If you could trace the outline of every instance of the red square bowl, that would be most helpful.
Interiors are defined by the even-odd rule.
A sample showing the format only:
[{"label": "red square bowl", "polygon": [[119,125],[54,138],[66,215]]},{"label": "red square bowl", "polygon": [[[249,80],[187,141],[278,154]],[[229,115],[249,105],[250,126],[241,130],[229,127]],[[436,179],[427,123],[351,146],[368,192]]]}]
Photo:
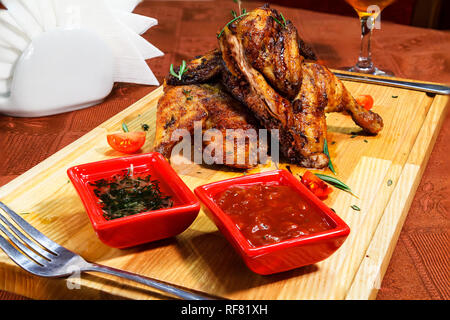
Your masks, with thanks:
[{"label": "red square bowl", "polygon": [[[328,257],[340,247],[347,237],[350,231],[349,227],[328,207],[289,172],[281,170],[267,172],[239,177],[221,181],[201,186],[195,189],[195,193],[202,203],[206,213],[213,221],[221,232],[240,255],[248,267],[256,273],[264,275],[281,272],[316,263]],[[247,186],[261,183],[265,184],[290,186],[312,207],[316,208],[319,213],[325,218],[331,228],[325,231],[297,237],[266,245],[256,247],[250,244],[232,220],[220,207],[215,201],[215,196],[234,185],[243,185]]]},{"label": "red square bowl", "polygon": [[[67,172],[86,209],[88,215],[94,229],[101,241],[112,247],[124,248],[175,236],[183,232],[190,226],[197,216],[201,205],[198,200],[160,153],[149,153],[118,158],[85,164],[69,168]],[[161,192],[172,197],[173,207],[146,212],[110,220],[105,219],[97,197],[94,193],[94,187],[88,183],[102,179],[108,179],[129,169],[133,164],[133,171],[135,176],[151,175],[151,180],[159,180]]]}]

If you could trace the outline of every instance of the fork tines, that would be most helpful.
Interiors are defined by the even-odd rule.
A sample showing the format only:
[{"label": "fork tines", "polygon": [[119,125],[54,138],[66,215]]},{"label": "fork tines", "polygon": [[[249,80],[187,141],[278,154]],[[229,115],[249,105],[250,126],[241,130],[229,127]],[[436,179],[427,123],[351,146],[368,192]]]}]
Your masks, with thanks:
[{"label": "fork tines", "polygon": [[[24,263],[23,258],[26,258],[24,254],[38,264],[43,265],[58,253],[54,252],[57,245],[33,227],[20,216],[5,205],[4,203],[0,202],[0,208],[8,215],[4,215],[0,209],[0,213],[0,240],[0,246],[10,258],[20,265],[20,264],[17,260],[21,260],[21,263]],[[11,222],[13,221],[18,227],[17,227]],[[1,236],[1,231],[5,235]]]}]

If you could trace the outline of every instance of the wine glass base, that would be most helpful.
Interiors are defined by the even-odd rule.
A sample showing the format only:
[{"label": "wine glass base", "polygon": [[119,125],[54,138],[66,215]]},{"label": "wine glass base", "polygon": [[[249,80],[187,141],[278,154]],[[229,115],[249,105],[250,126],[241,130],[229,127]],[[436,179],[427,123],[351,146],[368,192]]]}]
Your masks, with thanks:
[{"label": "wine glass base", "polygon": [[355,66],[351,67],[346,67],[340,68],[340,70],[352,72],[367,74],[380,76],[393,77],[394,75],[394,73],[390,71],[386,70],[381,70],[376,67],[368,68],[362,68]]}]

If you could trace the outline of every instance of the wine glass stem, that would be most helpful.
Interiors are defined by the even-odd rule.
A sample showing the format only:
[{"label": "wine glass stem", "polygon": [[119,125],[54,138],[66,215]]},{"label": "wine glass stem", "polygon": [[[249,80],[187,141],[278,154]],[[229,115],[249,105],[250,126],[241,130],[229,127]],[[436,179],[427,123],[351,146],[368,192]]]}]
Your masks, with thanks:
[{"label": "wine glass stem", "polygon": [[372,32],[373,20],[372,16],[365,16],[360,18],[361,26],[361,44],[360,53],[356,67],[362,71],[370,72],[374,70],[374,66],[372,62],[371,55],[371,38]]}]

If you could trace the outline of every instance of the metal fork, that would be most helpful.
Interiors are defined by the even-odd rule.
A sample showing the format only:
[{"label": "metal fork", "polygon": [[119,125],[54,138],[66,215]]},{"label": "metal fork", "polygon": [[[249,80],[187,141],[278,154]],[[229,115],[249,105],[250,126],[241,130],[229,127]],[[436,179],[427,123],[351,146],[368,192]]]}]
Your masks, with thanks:
[{"label": "metal fork", "polygon": [[183,299],[194,300],[209,300],[210,298],[178,288],[172,285],[125,271],[93,263],[88,262],[79,255],[72,252],[51,240],[33,227],[20,216],[5,205],[4,203],[0,202],[0,208],[9,215],[10,219],[16,223],[28,236],[23,233],[17,228],[0,212],[0,219],[8,228],[0,223],[0,230],[9,238],[10,242],[0,234],[0,248],[18,265],[25,270],[35,275],[43,277],[67,277],[72,275],[74,270],[81,272],[100,272],[120,277],[144,284],[161,291]]}]

